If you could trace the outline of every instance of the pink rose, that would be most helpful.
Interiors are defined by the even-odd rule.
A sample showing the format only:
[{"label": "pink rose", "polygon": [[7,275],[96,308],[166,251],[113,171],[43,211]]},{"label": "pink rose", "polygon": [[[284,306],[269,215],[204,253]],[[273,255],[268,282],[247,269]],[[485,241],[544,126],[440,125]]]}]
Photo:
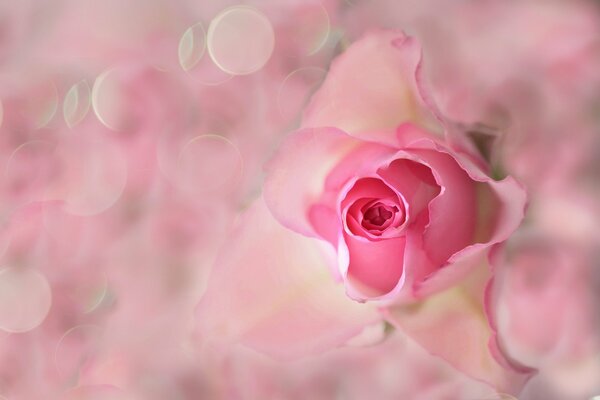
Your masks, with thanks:
[{"label": "pink rose", "polygon": [[[459,264],[467,256],[488,248],[506,236],[493,231],[491,222],[505,230],[513,228],[523,207],[523,193],[513,181],[495,182],[470,160],[448,148],[439,139],[411,123],[407,123],[396,130],[396,144],[386,144],[355,138],[336,128],[309,128],[293,133],[270,165],[265,192],[265,199],[273,214],[286,226],[300,233],[321,238],[329,242],[337,251],[338,258],[336,275],[343,280],[349,296],[356,300],[395,299],[404,295],[413,297],[426,288],[438,290],[457,282],[469,267]],[[491,212],[478,210],[483,199],[496,201],[499,207]],[[443,279],[434,279],[438,272],[445,275]],[[333,157],[336,165],[326,170]],[[511,223],[501,220],[513,216]],[[312,187],[323,190],[311,192]]]},{"label": "pink rose", "polygon": [[[197,312],[199,338],[219,342],[239,341],[271,355],[283,358],[322,351],[344,343],[361,332],[366,326],[385,319],[432,352],[446,359],[460,370],[505,392],[516,391],[531,371],[519,367],[501,355],[484,312],[484,291],[489,275],[486,256],[493,247],[502,242],[521,224],[526,198],[523,188],[512,177],[497,182],[489,176],[486,163],[465,140],[460,147],[447,145],[442,133],[445,129],[430,110],[430,97],[420,86],[421,49],[416,41],[397,31],[380,31],[367,34],[335,60],[323,85],[314,96],[303,117],[301,128],[287,137],[268,166],[263,196],[243,217],[232,239],[219,258]],[[420,304],[418,311],[406,302]],[[334,277],[324,272],[329,267]]]},{"label": "pink rose", "polygon": [[[397,33],[388,32],[368,35],[342,56],[332,68],[329,77],[310,105],[304,119],[304,128],[290,135],[268,167],[265,189],[265,201],[275,217],[285,226],[297,232],[326,240],[336,249],[338,257],[336,275],[343,280],[349,296],[358,301],[418,296],[422,291],[437,291],[458,282],[469,268],[463,261],[503,240],[517,227],[522,215],[525,196],[518,184],[511,178],[498,183],[488,176],[486,168],[476,157],[455,151],[444,144],[443,138],[421,127],[432,123],[424,107],[419,111],[420,96],[416,74],[420,64],[420,49],[413,40]],[[380,63],[373,63],[374,57],[383,58]],[[496,205],[493,209],[482,209],[490,204]],[[359,84],[368,78],[368,86]]]}]

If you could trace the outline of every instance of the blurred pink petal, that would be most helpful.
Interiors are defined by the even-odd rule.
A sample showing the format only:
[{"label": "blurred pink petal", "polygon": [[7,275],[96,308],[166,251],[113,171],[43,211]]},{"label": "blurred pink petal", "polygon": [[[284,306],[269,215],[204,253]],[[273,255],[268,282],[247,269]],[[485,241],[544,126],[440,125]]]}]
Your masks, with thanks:
[{"label": "blurred pink petal", "polygon": [[422,302],[410,305],[391,307],[386,310],[386,319],[408,335],[432,354],[440,357],[459,370],[473,378],[486,383],[502,392],[515,394],[519,392],[530,377],[532,371],[509,363],[497,350],[494,335],[488,323],[483,304],[483,289],[485,285],[485,279],[473,275],[470,282],[429,297]]},{"label": "blurred pink petal", "polygon": [[500,400],[494,390],[481,383],[467,377],[449,366],[444,362],[428,354],[415,343],[398,332],[390,332],[384,341],[375,346],[359,347],[344,347],[291,363],[277,362],[246,348],[232,348],[226,363],[229,383],[232,388],[232,396],[245,400],[271,397],[289,399],[311,399],[328,400],[339,396],[349,400],[362,400],[370,398],[381,400],[414,399],[425,400],[472,399]]},{"label": "blurred pink petal", "polygon": [[343,343],[360,332],[366,325],[376,322],[381,318],[373,307],[353,302],[347,298],[341,285],[337,285],[328,273],[328,259],[315,240],[303,237],[284,228],[271,215],[261,198],[247,210],[234,234],[229,246],[225,246],[218,259],[208,283],[208,287],[196,311],[196,332],[202,343],[221,342],[240,342],[278,358],[287,358],[320,352]]}]

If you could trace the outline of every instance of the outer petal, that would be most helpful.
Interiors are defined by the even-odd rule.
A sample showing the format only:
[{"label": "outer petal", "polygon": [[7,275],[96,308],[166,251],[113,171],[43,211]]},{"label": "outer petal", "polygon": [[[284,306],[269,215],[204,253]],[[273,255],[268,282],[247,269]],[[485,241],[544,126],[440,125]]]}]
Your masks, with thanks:
[{"label": "outer petal", "polygon": [[496,199],[489,202],[496,207],[496,221],[491,234],[485,241],[476,243],[454,254],[442,268],[423,281],[417,284],[415,288],[416,295],[420,297],[449,287],[456,282],[460,281],[472,269],[480,265],[486,258],[493,245],[504,242],[518,227],[523,219],[526,201],[526,194],[523,188],[513,179],[509,177],[500,182],[492,181],[487,188],[482,188],[488,193],[484,196],[494,195]]},{"label": "outer petal", "polygon": [[333,62],[326,79],[311,101],[304,116],[303,127],[336,126],[357,137],[393,144],[396,139],[391,131],[402,123],[413,122],[423,125],[432,125],[433,118],[422,104],[416,77],[421,57],[421,49],[414,39],[406,36],[401,31],[376,31],[368,34],[353,44]]},{"label": "outer petal", "polygon": [[406,199],[408,203],[408,214],[410,219],[416,219],[419,215],[440,192],[441,188],[435,180],[428,165],[422,163],[421,160],[413,155],[403,152],[399,152],[396,158],[387,165],[378,169],[378,175],[387,183]]},{"label": "outer petal", "polygon": [[264,187],[264,198],[267,205],[275,217],[285,226],[299,233],[309,236],[318,236],[308,218],[309,207],[318,200],[322,192],[326,178],[332,169],[351,151],[362,143],[335,128],[315,128],[313,129],[304,129],[294,132],[287,137],[275,156],[266,167],[267,176]]},{"label": "outer petal", "polygon": [[442,358],[459,370],[471,377],[489,384],[498,391],[516,395],[531,376],[531,370],[514,366],[507,361],[498,350],[494,336],[487,319],[483,304],[486,276],[472,276],[465,284],[437,294],[418,304],[407,306],[397,306],[387,309],[385,314],[388,321],[406,333],[432,354]]},{"label": "outer petal", "polygon": [[[472,161],[468,158],[453,154],[458,164],[476,184],[477,201],[473,207],[477,207],[477,225],[475,229],[472,244],[452,255],[444,265],[422,282],[417,282],[414,290],[417,297],[423,297],[435,292],[448,288],[465,277],[475,267],[484,262],[492,246],[506,240],[518,227],[523,219],[527,200],[527,196],[523,187],[516,181],[511,176],[501,181],[495,181],[486,174]],[[420,145],[429,148],[433,147],[442,152],[447,152],[448,150],[430,141],[423,141]],[[429,245],[435,246],[435,241]],[[487,209],[490,205],[492,205],[491,209]]]},{"label": "outer petal", "polygon": [[528,365],[539,367],[550,364],[584,359],[598,350],[597,335],[599,331],[596,323],[593,290],[594,272],[591,251],[584,246],[559,241],[540,235],[524,235],[516,238],[511,245],[509,258],[495,263],[495,278],[488,291],[488,303],[490,314],[494,316],[492,326],[497,330],[503,349],[514,358]]},{"label": "outer petal", "polygon": [[199,338],[206,343],[238,341],[277,358],[287,358],[320,352],[341,344],[361,332],[365,326],[377,321],[382,317],[371,306],[354,302],[345,295],[343,286],[335,283],[328,270],[328,259],[316,241],[294,233],[279,224],[272,216],[260,198],[251,207],[243,217],[237,231],[230,241],[231,245],[223,249],[208,283],[208,288],[197,309],[197,330]]},{"label": "outer petal", "polygon": [[349,261],[346,278],[348,283],[354,289],[347,294],[358,300],[366,300],[380,297],[387,294],[398,286],[402,286],[403,282],[404,270],[403,265],[404,251],[406,239],[402,237],[387,239],[380,241],[371,241],[361,240],[348,234],[344,234],[349,256]]},{"label": "outer petal", "polygon": [[417,150],[411,151],[426,162],[430,167],[442,191],[429,205],[429,223],[424,232],[423,245],[430,259],[440,265],[448,259],[451,255],[473,243],[477,213],[476,204],[475,183],[459,165],[453,157],[448,154],[432,150]]},{"label": "outer petal", "polygon": [[[339,220],[335,220],[336,199],[339,191],[347,180],[356,176],[366,167],[373,168],[376,160],[394,152],[393,148],[372,143],[366,143],[350,136],[339,129],[323,127],[304,129],[294,132],[287,137],[275,156],[266,167],[267,174],[264,187],[265,202],[275,217],[285,226],[303,235],[331,239],[331,232],[337,232],[329,224],[340,225]],[[333,193],[329,200],[323,197],[324,191]],[[316,204],[321,204],[317,210],[309,209]],[[320,221],[316,228],[314,221]]]}]

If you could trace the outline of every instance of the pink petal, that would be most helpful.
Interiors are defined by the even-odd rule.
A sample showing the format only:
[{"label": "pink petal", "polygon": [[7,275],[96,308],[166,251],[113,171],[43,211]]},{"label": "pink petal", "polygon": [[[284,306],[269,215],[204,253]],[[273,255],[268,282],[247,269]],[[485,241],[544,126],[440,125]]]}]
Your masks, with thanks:
[{"label": "pink petal", "polygon": [[344,236],[349,255],[349,263],[346,277],[347,281],[354,289],[349,295],[358,300],[374,299],[388,294],[398,286],[402,286],[404,273],[403,262],[405,243],[405,237],[392,238],[379,241],[369,241],[346,234]]},{"label": "pink petal", "polygon": [[330,243],[335,247],[340,230],[340,225],[341,223],[339,215],[336,209],[321,203],[318,203],[310,207],[308,218],[312,226],[319,236]]},{"label": "pink petal", "polygon": [[[472,189],[466,188],[464,193],[472,193],[474,199],[461,199],[460,190],[456,192],[456,188],[468,186],[465,182],[453,184],[452,204],[457,204],[463,212],[463,218],[467,211],[466,205],[461,202],[470,203],[473,212],[467,215],[469,219],[455,222],[469,224],[472,218],[474,224],[470,229],[464,228],[463,235],[471,229],[471,241],[449,257],[442,267],[424,280],[415,284],[415,295],[422,297],[446,289],[458,282],[474,268],[484,262],[492,246],[506,240],[518,227],[523,219],[527,198],[524,188],[510,176],[501,181],[495,181],[479,168],[473,159],[456,154],[444,154],[449,151],[431,140],[424,140],[410,145],[415,148],[411,153],[419,154],[416,148],[427,149],[434,149],[443,156],[452,157],[472,182]],[[459,241],[452,236],[457,234],[453,230],[449,236],[443,236],[444,226],[440,223],[444,220],[456,219],[457,215],[446,215],[440,213],[439,218],[431,216],[429,220],[440,222],[439,230],[432,225],[427,227],[432,233],[424,235],[424,247],[429,254],[437,252],[439,258],[452,249],[444,242],[450,237],[456,246]],[[445,175],[451,179],[464,179],[460,174],[450,175],[454,168],[445,170]],[[440,169],[434,167],[435,156],[427,160],[432,163],[433,171],[442,171],[443,164],[439,164]],[[448,209],[448,205],[442,205],[440,200],[438,207]],[[437,235],[439,240],[433,240]],[[447,157],[445,163],[449,163]]]},{"label": "pink petal", "polygon": [[454,254],[442,268],[422,282],[417,284],[415,291],[420,297],[444,289],[461,280],[471,269],[480,265],[487,257],[493,245],[504,242],[518,227],[523,219],[527,200],[526,192],[520,184],[509,176],[502,181],[491,181],[487,182],[488,189],[497,199],[494,204],[496,204],[494,223],[491,234],[485,241],[473,244]]},{"label": "pink petal", "polygon": [[385,296],[397,287],[402,287],[404,273],[403,262],[405,242],[404,236],[379,240],[371,240],[367,237],[359,236],[351,233],[362,231],[357,215],[353,215],[352,211],[356,205],[375,199],[391,199],[395,203],[400,204],[401,200],[394,191],[378,178],[367,177],[354,181],[341,203],[341,214],[340,218],[348,224],[347,228],[343,235],[343,251],[348,253],[347,265],[342,266],[342,275],[349,287],[348,294],[353,298],[361,301]]},{"label": "pink petal", "polygon": [[586,246],[560,241],[539,235],[535,235],[521,236],[511,246],[509,259],[494,263],[496,278],[488,290],[489,298],[488,304],[490,313],[495,317],[493,327],[497,330],[503,349],[514,358],[525,364],[538,367],[551,363],[570,362],[581,360],[598,350],[598,344],[596,338],[598,331],[594,316],[597,312],[594,305],[593,274],[594,269],[593,254]]},{"label": "pink petal", "polygon": [[441,193],[429,204],[429,225],[425,228],[424,237],[424,247],[430,258],[436,263],[442,264],[453,254],[467,246],[472,244],[476,220],[476,206],[475,183],[450,155],[436,151],[415,150],[410,152],[417,155],[430,166],[438,183],[442,188]]},{"label": "pink petal", "polygon": [[397,148],[368,142],[361,141],[361,146],[358,146],[345,157],[332,169],[327,177],[325,188],[326,191],[334,193],[337,198],[339,192],[347,185],[349,181],[356,179],[358,177],[374,175],[381,163],[397,152]]},{"label": "pink petal", "polygon": [[[366,143],[350,136],[335,128],[309,128],[294,132],[286,138],[275,156],[266,167],[267,176],[264,187],[265,202],[275,217],[285,226],[303,235],[323,238],[330,241],[336,247],[337,232],[342,225],[337,215],[337,197],[342,187],[351,179],[375,169],[379,162],[394,152],[393,148],[372,143]],[[311,210],[312,206],[317,206],[318,210]]]},{"label": "pink petal", "polygon": [[471,377],[486,383],[503,393],[517,394],[531,375],[531,371],[511,367],[498,350],[493,333],[488,323],[484,309],[483,295],[486,277],[475,277],[474,286],[470,287],[466,284],[429,297],[426,301],[413,305],[392,307],[386,310],[385,314],[388,321],[411,337],[433,355],[441,357],[454,367]]},{"label": "pink petal", "polygon": [[342,202],[342,207],[346,208],[352,205],[356,201],[363,198],[375,199],[396,198],[397,194],[378,178],[368,177],[357,179],[352,185]]},{"label": "pink petal", "polygon": [[333,62],[326,79],[311,101],[304,116],[302,127],[335,126],[355,136],[384,143],[394,144],[396,140],[392,130],[402,123],[411,121],[423,125],[431,125],[433,119],[424,105],[421,104],[421,98],[417,84],[416,74],[421,58],[421,49],[414,39],[406,36],[401,31],[372,31],[356,42]]},{"label": "pink petal", "polygon": [[391,203],[402,207],[402,202],[401,198],[381,180],[377,178],[365,177],[357,180],[353,183],[341,202],[339,219],[346,225],[349,220],[353,220],[357,225],[353,227],[348,227],[347,232],[351,232],[364,231],[360,226],[360,208],[373,199],[386,200]]},{"label": "pink petal", "polygon": [[346,155],[361,143],[335,128],[315,128],[301,130],[293,133],[284,141],[274,158],[266,166],[267,176],[264,187],[264,198],[267,205],[277,220],[285,226],[297,232],[307,236],[318,236],[308,218],[309,207],[316,202],[321,194],[327,176],[333,167]]},{"label": "pink petal", "polygon": [[396,127],[395,132],[396,139],[397,143],[396,147],[403,149],[410,148],[412,144],[426,139],[436,142],[441,140],[440,136],[431,131],[424,129],[410,122],[405,122]]},{"label": "pink petal", "polygon": [[320,352],[339,345],[361,332],[365,326],[378,321],[381,317],[371,306],[354,302],[345,295],[343,285],[336,284],[329,272],[327,253],[323,252],[318,241],[304,237],[284,228],[272,217],[263,200],[259,198],[242,218],[239,227],[218,258],[208,284],[208,288],[197,309],[197,330],[199,338],[206,344],[238,342],[277,358],[290,358]]},{"label": "pink petal", "polygon": [[266,166],[267,175],[264,187],[264,200],[276,219],[285,226],[297,232],[307,236],[319,236],[309,220],[309,207],[318,201],[323,190],[326,178],[334,166],[351,151],[362,143],[335,128],[315,128],[313,129],[303,129],[292,133],[286,138],[275,156]]},{"label": "pink petal", "polygon": [[405,280],[405,288],[394,300],[399,304],[406,301],[410,303],[414,302],[415,298],[414,285],[438,270],[439,266],[432,262],[423,248],[423,233],[425,228],[429,221],[428,213],[421,213],[412,223],[407,231],[405,253],[404,258]]},{"label": "pink petal", "polygon": [[385,181],[407,200],[408,204],[408,214],[410,219],[416,219],[422,211],[426,209],[430,201],[438,195],[440,191],[440,186],[435,182],[430,168],[426,165],[421,163],[409,154],[401,153],[398,157],[387,166],[379,169],[378,173]]}]

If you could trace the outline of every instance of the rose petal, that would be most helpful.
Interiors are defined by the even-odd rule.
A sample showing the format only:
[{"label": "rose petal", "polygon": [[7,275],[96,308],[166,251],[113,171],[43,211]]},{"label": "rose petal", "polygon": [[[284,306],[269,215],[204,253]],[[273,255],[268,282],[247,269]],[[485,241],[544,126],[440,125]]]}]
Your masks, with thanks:
[{"label": "rose petal", "polygon": [[297,232],[307,236],[319,236],[309,221],[309,207],[317,201],[323,190],[325,179],[336,164],[353,149],[360,145],[359,141],[350,137],[340,130],[333,128],[316,128],[312,129],[303,129],[292,133],[286,138],[275,156],[266,166],[267,175],[264,187],[264,199],[270,210],[280,223]]},{"label": "rose petal", "polygon": [[343,158],[339,162],[330,172],[327,177],[325,184],[325,191],[334,194],[337,202],[338,194],[350,181],[362,176],[374,176],[377,169],[381,163],[397,152],[397,148],[390,146],[373,143],[372,142],[360,141],[360,146],[358,146],[350,152]]},{"label": "rose petal", "polygon": [[415,154],[425,161],[431,168],[438,183],[442,188],[441,193],[429,204],[429,225],[425,228],[423,245],[425,250],[433,261],[440,264],[446,261],[450,256],[473,242],[476,219],[476,206],[475,183],[450,155],[436,151],[411,150],[411,153]]},{"label": "rose petal", "polygon": [[473,268],[481,264],[494,244],[502,243],[517,229],[523,218],[526,201],[526,193],[520,184],[510,177],[502,181],[492,181],[488,183],[491,191],[498,197],[498,208],[495,212],[497,222],[492,234],[486,242],[473,244],[453,255],[448,261],[446,265],[422,282],[417,284],[415,291],[420,297],[448,287],[461,279]]},{"label": "rose petal", "polygon": [[351,301],[345,294],[343,286],[335,283],[328,271],[328,259],[315,240],[304,237],[284,228],[273,218],[262,199],[256,201],[242,218],[238,229],[220,255],[208,283],[208,288],[197,309],[197,330],[199,338],[206,343],[229,343],[237,341],[277,358],[291,358],[323,351],[339,345],[361,332],[364,327],[377,321],[382,317],[370,306]]},{"label": "rose petal", "polygon": [[[404,297],[409,299],[413,296],[422,297],[447,288],[458,282],[473,268],[484,260],[491,246],[504,240],[515,230],[523,217],[524,200],[522,188],[516,188],[510,184],[501,184],[492,180],[480,167],[477,160],[467,155],[453,153],[440,144],[438,140],[412,124],[404,124],[397,129],[399,145],[408,149],[397,154],[405,158],[432,167],[439,182],[449,183],[453,187],[450,193],[444,188],[444,196],[439,196],[432,205],[433,211],[456,203],[464,213],[468,213],[469,220],[460,219],[457,212],[438,212],[443,218],[431,218],[432,222],[427,225],[430,233],[421,237],[421,231],[413,226],[409,233],[406,249],[405,264],[407,284],[414,285],[414,292]],[[379,172],[388,184],[404,192],[410,192],[410,187],[400,187],[401,182],[406,180],[406,171],[387,171],[383,167]],[[456,229],[452,229],[452,233],[437,240],[431,240],[435,236],[431,232],[443,233],[444,225],[440,224],[444,219],[446,223],[456,223],[453,227],[463,228],[462,235],[457,235]],[[469,210],[469,206],[460,202],[473,190],[461,191],[461,187],[468,187],[470,179],[473,183],[477,206]],[[450,259],[444,264],[450,268],[440,268],[440,261],[451,255]],[[477,220],[471,236],[469,232],[473,229],[472,216]],[[428,198],[420,202],[422,206],[433,196],[431,192]],[[422,153],[419,149],[429,149],[430,153]],[[511,209],[497,216],[499,210]],[[458,253],[452,254],[453,249],[461,249]],[[430,256],[438,252],[438,259]],[[504,208],[502,202],[511,204]],[[468,246],[469,242],[478,244]],[[401,174],[403,179],[397,179]]]},{"label": "rose petal", "polygon": [[402,237],[388,238],[381,240],[369,239],[369,234],[357,235],[353,233],[364,231],[358,220],[359,216],[352,213],[353,209],[361,206],[373,199],[389,200],[399,205],[402,201],[393,190],[378,178],[367,177],[359,179],[352,183],[340,205],[340,217],[347,226],[343,236],[342,250],[337,250],[348,254],[347,264],[340,266],[341,274],[349,288],[348,293],[350,297],[360,301],[377,298],[384,296],[397,287],[401,287],[404,280],[403,256],[406,239]]},{"label": "rose petal", "polygon": [[372,177],[365,177],[357,180],[353,183],[345,197],[342,201],[342,209],[346,209],[359,199],[385,199],[389,198],[398,200],[395,192],[391,189],[380,179]]},{"label": "rose petal", "polygon": [[[294,132],[286,138],[275,156],[266,167],[267,176],[264,187],[265,202],[275,217],[285,226],[303,235],[328,239],[335,247],[337,239],[331,242],[331,233],[341,226],[337,213],[333,219],[326,218],[331,214],[330,210],[336,210],[339,191],[350,179],[375,168],[377,160],[384,159],[395,151],[393,148],[376,144],[362,142],[335,128],[309,128]],[[320,210],[310,209],[317,204]]]},{"label": "rose petal", "polygon": [[417,42],[399,31],[385,30],[370,33],[357,41],[334,61],[324,82],[311,101],[305,113],[302,127],[336,126],[354,136],[383,143],[395,144],[396,140],[392,130],[402,123],[411,121],[426,126],[437,125],[422,102],[417,83],[416,75],[421,59],[421,49]]},{"label": "rose petal", "polygon": [[488,291],[488,305],[493,324],[501,340],[502,346],[511,357],[531,366],[542,367],[546,364],[575,361],[583,359],[598,349],[597,337],[598,329],[595,319],[593,277],[593,253],[584,246],[559,241],[537,234],[533,234],[518,237],[511,245],[509,259],[495,261],[495,278]]},{"label": "rose petal", "polygon": [[513,368],[506,361],[498,351],[493,333],[488,323],[483,305],[485,282],[486,277],[474,277],[473,281],[435,295],[420,303],[413,305],[391,307],[385,311],[386,319],[399,329],[406,333],[432,354],[441,357],[454,367],[471,377],[489,384],[497,390],[506,393],[517,394],[531,375],[531,371]]},{"label": "rose petal", "polygon": [[432,199],[436,197],[440,191],[440,187],[435,181],[429,167],[413,159],[411,155],[404,153],[400,153],[397,158],[386,166],[379,169],[377,173],[408,202],[408,214],[410,219],[416,219],[422,211],[426,209]]},{"label": "rose petal", "polygon": [[354,290],[347,292],[350,296],[358,300],[376,299],[388,294],[398,286],[402,286],[404,273],[403,263],[404,251],[406,241],[405,237],[392,238],[379,241],[369,241],[346,234],[344,236],[349,256],[349,262],[346,276],[347,284],[352,286]]},{"label": "rose petal", "polygon": [[401,198],[381,180],[377,178],[365,177],[357,180],[353,183],[340,204],[340,218],[345,224],[349,217],[354,219],[358,223],[360,223],[359,219],[360,209],[369,202],[374,199],[381,200],[388,200],[391,204],[396,204],[400,207],[402,202]]}]

